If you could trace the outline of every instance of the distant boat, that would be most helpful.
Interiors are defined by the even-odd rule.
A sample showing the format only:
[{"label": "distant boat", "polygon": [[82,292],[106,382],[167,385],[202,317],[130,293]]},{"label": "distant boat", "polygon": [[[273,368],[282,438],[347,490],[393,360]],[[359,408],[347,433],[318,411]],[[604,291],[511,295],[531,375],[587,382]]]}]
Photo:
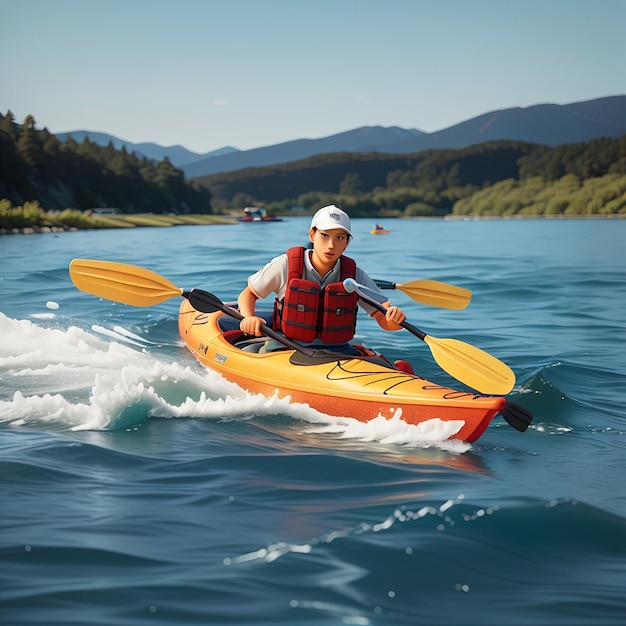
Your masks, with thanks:
[{"label": "distant boat", "polygon": [[391,232],[391,230],[387,229],[386,229],[382,226],[383,225],[379,223],[372,227],[371,231],[370,229],[370,234],[387,234]]},{"label": "distant boat", "polygon": [[273,215],[268,215],[266,209],[261,207],[246,207],[244,210],[244,215],[238,218],[238,221],[247,223],[252,222],[258,223],[259,222],[277,222],[284,221],[280,217]]}]

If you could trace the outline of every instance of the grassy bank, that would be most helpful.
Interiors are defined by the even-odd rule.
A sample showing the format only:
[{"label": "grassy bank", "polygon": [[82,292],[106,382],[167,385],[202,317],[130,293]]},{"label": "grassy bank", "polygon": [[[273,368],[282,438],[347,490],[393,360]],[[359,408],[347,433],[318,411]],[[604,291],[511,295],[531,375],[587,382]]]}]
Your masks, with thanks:
[{"label": "grassy bank", "polygon": [[197,214],[183,215],[146,213],[142,214],[102,214],[85,212],[69,209],[58,212],[46,212],[36,202],[26,203],[22,206],[13,207],[5,200],[1,200],[0,205],[0,234],[24,234],[68,231],[90,229],[128,228],[141,227],[167,227],[183,225],[233,224],[237,220],[224,216]]}]

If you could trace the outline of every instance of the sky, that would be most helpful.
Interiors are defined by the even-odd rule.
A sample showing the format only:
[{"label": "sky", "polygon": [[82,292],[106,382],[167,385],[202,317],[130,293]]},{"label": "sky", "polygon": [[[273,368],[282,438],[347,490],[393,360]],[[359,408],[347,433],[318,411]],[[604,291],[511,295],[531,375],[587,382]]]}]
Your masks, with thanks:
[{"label": "sky", "polygon": [[396,126],[434,132],[494,110],[547,103],[564,104],[626,93],[626,0],[168,0],[0,0],[0,113],[12,112],[19,123],[30,113],[38,126],[54,133],[76,130],[101,131],[133,143],[152,142],[165,146],[179,145],[201,154],[229,146],[244,150],[305,138],[320,138],[366,126]]}]

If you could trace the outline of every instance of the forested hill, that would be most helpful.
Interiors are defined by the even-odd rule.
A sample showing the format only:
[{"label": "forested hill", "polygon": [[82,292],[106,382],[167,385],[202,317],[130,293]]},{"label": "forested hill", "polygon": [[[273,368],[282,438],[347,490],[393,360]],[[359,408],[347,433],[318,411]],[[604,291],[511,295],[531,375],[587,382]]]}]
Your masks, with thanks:
[{"label": "forested hill", "polygon": [[46,129],[37,130],[32,115],[27,116],[22,124],[17,124],[10,110],[6,115],[0,114],[0,199],[6,199],[16,205],[35,200],[46,210],[62,210],[68,208],[84,210],[99,207],[114,207],[123,213],[151,212],[156,213],[212,213],[210,193],[195,182],[187,182],[182,171],[174,167],[167,158],[157,162],[128,152],[123,148],[117,151],[111,143],[107,146],[100,146],[85,138],[79,144],[70,137],[63,143]]},{"label": "forested hill", "polygon": [[[549,195],[550,186],[567,176],[581,187],[593,179],[601,179],[613,189],[614,178],[619,181],[617,190],[611,195],[623,196],[623,203],[615,206],[626,208],[626,135],[616,139],[608,138],[555,147],[517,142],[490,142],[458,150],[431,150],[409,155],[371,153],[362,155],[351,153],[321,155],[279,166],[247,169],[208,176],[197,179],[212,192],[214,207],[253,204],[262,204],[274,211],[284,210],[294,205],[308,207],[335,202],[350,210],[353,215],[374,215],[383,213],[410,215],[444,215],[453,212],[456,203],[502,181],[510,181],[519,186],[530,180],[535,180],[535,189]],[[560,205],[565,213],[568,206]]]},{"label": "forested hill", "polygon": [[16,206],[35,200],[45,210],[77,209],[82,211],[99,207],[113,207],[122,213],[152,213],[205,214],[226,213],[251,205],[263,205],[271,211],[287,215],[296,206],[310,213],[324,204],[339,204],[355,217],[384,216],[501,215],[626,215],[626,135],[554,147],[523,142],[499,141],[484,143],[461,149],[430,150],[412,154],[354,153],[331,153],[284,164],[225,172],[186,181],[184,174],[165,158],[159,163],[112,146],[99,146],[85,137],[80,144],[70,138],[63,143],[45,129],[37,130],[32,115],[18,125],[10,112],[0,116],[0,198]]}]

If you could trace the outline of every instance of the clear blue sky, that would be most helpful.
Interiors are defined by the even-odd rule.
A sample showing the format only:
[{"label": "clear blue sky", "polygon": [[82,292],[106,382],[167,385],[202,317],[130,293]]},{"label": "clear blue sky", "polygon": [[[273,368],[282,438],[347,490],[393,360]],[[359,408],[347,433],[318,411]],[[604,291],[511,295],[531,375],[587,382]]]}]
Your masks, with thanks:
[{"label": "clear blue sky", "polygon": [[19,123],[31,113],[39,126],[55,132],[84,129],[105,132],[131,142],[151,141],[166,146],[178,144],[201,154],[227,145],[247,149],[303,138],[320,138],[366,125],[399,126],[433,132],[495,109],[550,103],[563,104],[626,93],[626,0],[167,0],[0,0],[0,112],[13,111]]}]

